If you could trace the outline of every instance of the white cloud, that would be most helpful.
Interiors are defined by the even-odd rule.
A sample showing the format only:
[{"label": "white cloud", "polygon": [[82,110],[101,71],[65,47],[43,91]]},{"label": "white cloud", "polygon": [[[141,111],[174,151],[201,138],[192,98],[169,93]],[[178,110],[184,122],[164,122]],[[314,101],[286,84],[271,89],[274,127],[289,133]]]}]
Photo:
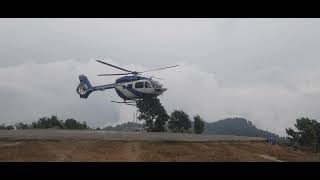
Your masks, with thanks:
[{"label": "white cloud", "polygon": [[316,77],[320,77],[318,72],[311,73],[308,80],[311,85],[315,88],[307,88],[303,85],[306,79],[292,77],[290,78],[297,80],[293,83],[299,88],[295,91],[292,91],[286,87],[272,84],[265,84],[248,87],[240,87],[236,88],[224,87],[216,80],[214,74],[202,71],[197,65],[187,63],[176,70],[167,70],[162,77],[165,77],[164,84],[170,88],[162,98],[168,110],[181,109],[185,110],[192,116],[198,113],[203,116],[206,121],[214,121],[225,118],[239,116],[249,119],[260,128],[265,129],[284,135],[286,127],[293,126],[295,119],[303,116],[307,116],[313,118],[320,118],[320,114],[316,110],[320,103],[315,99],[320,97],[320,89],[318,88],[320,84]]},{"label": "white cloud", "polygon": [[7,100],[2,102],[2,106],[10,112],[4,111],[1,112],[3,121],[11,122],[24,121],[30,121],[35,120],[41,116],[45,116],[53,114],[57,114],[63,118],[72,117],[82,121],[88,121],[88,125],[103,125],[106,121],[115,122],[119,119],[115,113],[116,109],[114,105],[107,102],[116,97],[113,93],[93,93],[89,99],[80,99],[75,90],[79,82],[78,75],[86,72],[92,84],[96,84],[100,81],[113,84],[113,80],[108,82],[96,76],[97,72],[105,72],[105,69],[100,65],[92,60],[86,63],[82,63],[72,60],[62,61],[42,64],[32,63],[27,63],[15,66],[4,68],[0,68],[0,84],[1,90],[6,90],[6,92],[16,92],[9,97],[1,91],[0,97],[4,98]]}]

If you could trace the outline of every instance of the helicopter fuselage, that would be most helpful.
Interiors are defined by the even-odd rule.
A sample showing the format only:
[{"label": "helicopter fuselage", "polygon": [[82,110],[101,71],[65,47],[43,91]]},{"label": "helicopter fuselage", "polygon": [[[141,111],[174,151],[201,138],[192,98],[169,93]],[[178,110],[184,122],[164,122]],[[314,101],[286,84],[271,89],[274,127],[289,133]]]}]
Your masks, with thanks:
[{"label": "helicopter fuselage", "polygon": [[79,76],[80,83],[77,88],[76,90],[78,94],[79,94],[81,98],[86,98],[94,91],[103,91],[107,89],[111,89],[114,88],[116,92],[124,101],[129,100],[134,100],[141,99],[145,97],[156,96],[160,95],[165,91],[168,89],[164,88],[163,89],[163,85],[153,79],[135,75],[133,76],[125,76],[117,79],[115,83],[113,84],[109,84],[98,86],[92,86],[86,76],[82,75]]},{"label": "helicopter fuselage", "polygon": [[95,60],[100,63],[120,70],[125,71],[125,73],[100,74],[97,76],[112,76],[125,75],[124,77],[118,78],[114,84],[109,84],[97,86],[92,86],[88,79],[84,74],[79,76],[80,83],[75,91],[80,95],[80,98],[87,98],[92,92],[97,91],[103,91],[107,89],[112,89],[114,88],[116,92],[124,101],[119,103],[126,103],[126,100],[134,100],[141,99],[147,97],[158,96],[162,94],[162,93],[168,89],[162,87],[164,86],[151,78],[148,78],[138,75],[143,73],[155,71],[162,70],[179,66],[180,65],[175,65],[144,71],[133,71],[113,65],[109,63],[99,60]]},{"label": "helicopter fuselage", "polygon": [[149,96],[156,96],[161,95],[164,91],[168,90],[167,89],[163,87],[160,83],[150,78],[148,78],[140,76],[125,76],[116,80],[116,84],[118,84],[115,88],[117,94],[124,100],[134,100],[143,98]]}]

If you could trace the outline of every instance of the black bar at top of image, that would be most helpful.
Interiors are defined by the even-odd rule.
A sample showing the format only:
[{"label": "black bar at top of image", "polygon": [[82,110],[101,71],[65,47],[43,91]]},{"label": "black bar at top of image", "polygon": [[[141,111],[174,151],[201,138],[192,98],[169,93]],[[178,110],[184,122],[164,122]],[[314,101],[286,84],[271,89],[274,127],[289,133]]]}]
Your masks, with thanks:
[{"label": "black bar at top of image", "polygon": [[201,1],[167,2],[142,2],[130,1],[132,2],[114,1],[88,2],[83,3],[79,2],[70,2],[64,1],[63,3],[59,2],[43,3],[32,3],[28,1],[19,3],[19,5],[15,4],[8,5],[2,4],[2,9],[0,12],[0,17],[25,18],[305,18],[320,17],[320,12],[318,9],[316,4],[304,4],[301,2],[297,3],[291,2],[291,3],[276,1],[278,2],[264,1],[249,2],[237,1],[233,2],[225,1],[199,2]]}]

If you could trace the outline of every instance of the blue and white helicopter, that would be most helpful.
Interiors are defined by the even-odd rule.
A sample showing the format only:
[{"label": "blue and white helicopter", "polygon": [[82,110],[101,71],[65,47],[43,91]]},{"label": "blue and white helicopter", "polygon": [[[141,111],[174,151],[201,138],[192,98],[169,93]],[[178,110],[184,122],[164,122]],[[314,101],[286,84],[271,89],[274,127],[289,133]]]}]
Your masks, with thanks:
[{"label": "blue and white helicopter", "polygon": [[139,75],[146,72],[156,71],[179,66],[179,65],[170,66],[141,72],[133,71],[128,70],[99,60],[97,62],[119,69],[127,73],[107,74],[100,74],[97,76],[108,76],[127,75],[120,78],[116,79],[116,82],[112,84],[108,84],[99,86],[92,86],[88,79],[84,74],[79,76],[80,83],[75,91],[80,95],[80,98],[87,98],[92,92],[97,91],[103,91],[107,89],[115,89],[116,93],[123,99],[123,102],[111,101],[117,103],[122,103],[135,106],[136,100],[141,99],[145,97],[156,96],[160,95],[168,89],[164,88],[162,84],[156,81],[152,77],[150,78],[144,77]]}]

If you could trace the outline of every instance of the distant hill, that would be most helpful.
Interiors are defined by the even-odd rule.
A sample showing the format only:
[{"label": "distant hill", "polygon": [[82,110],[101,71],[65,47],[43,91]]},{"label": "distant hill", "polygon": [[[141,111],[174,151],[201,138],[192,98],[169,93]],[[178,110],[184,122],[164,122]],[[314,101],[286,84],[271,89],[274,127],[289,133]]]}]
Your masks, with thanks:
[{"label": "distant hill", "polygon": [[[215,122],[207,123],[205,123],[205,125],[204,134],[229,135],[247,136],[252,137],[262,137],[267,138],[271,136],[276,139],[281,139],[279,136],[273,133],[263,130],[256,128],[252,123],[252,122],[247,120],[243,118],[229,118],[221,120]],[[101,130],[120,131],[132,132],[139,131],[143,131],[143,124],[132,122],[129,122],[121,124],[115,126],[115,127],[111,126],[107,126]]]},{"label": "distant hill", "polygon": [[256,128],[252,123],[252,122],[247,120],[243,118],[229,118],[221,120],[220,120],[216,122],[208,123],[205,124],[205,127],[204,134],[208,134],[227,135],[236,135],[241,136],[258,137],[262,137],[267,138],[271,136],[274,138],[280,138],[279,136],[273,133]]},{"label": "distant hill", "polygon": [[138,123],[132,122],[129,122],[121,124],[114,126],[116,127],[110,126],[106,126],[108,127],[103,128],[103,130],[118,131],[124,131],[129,132],[138,131],[142,131],[143,127],[143,125]]}]

